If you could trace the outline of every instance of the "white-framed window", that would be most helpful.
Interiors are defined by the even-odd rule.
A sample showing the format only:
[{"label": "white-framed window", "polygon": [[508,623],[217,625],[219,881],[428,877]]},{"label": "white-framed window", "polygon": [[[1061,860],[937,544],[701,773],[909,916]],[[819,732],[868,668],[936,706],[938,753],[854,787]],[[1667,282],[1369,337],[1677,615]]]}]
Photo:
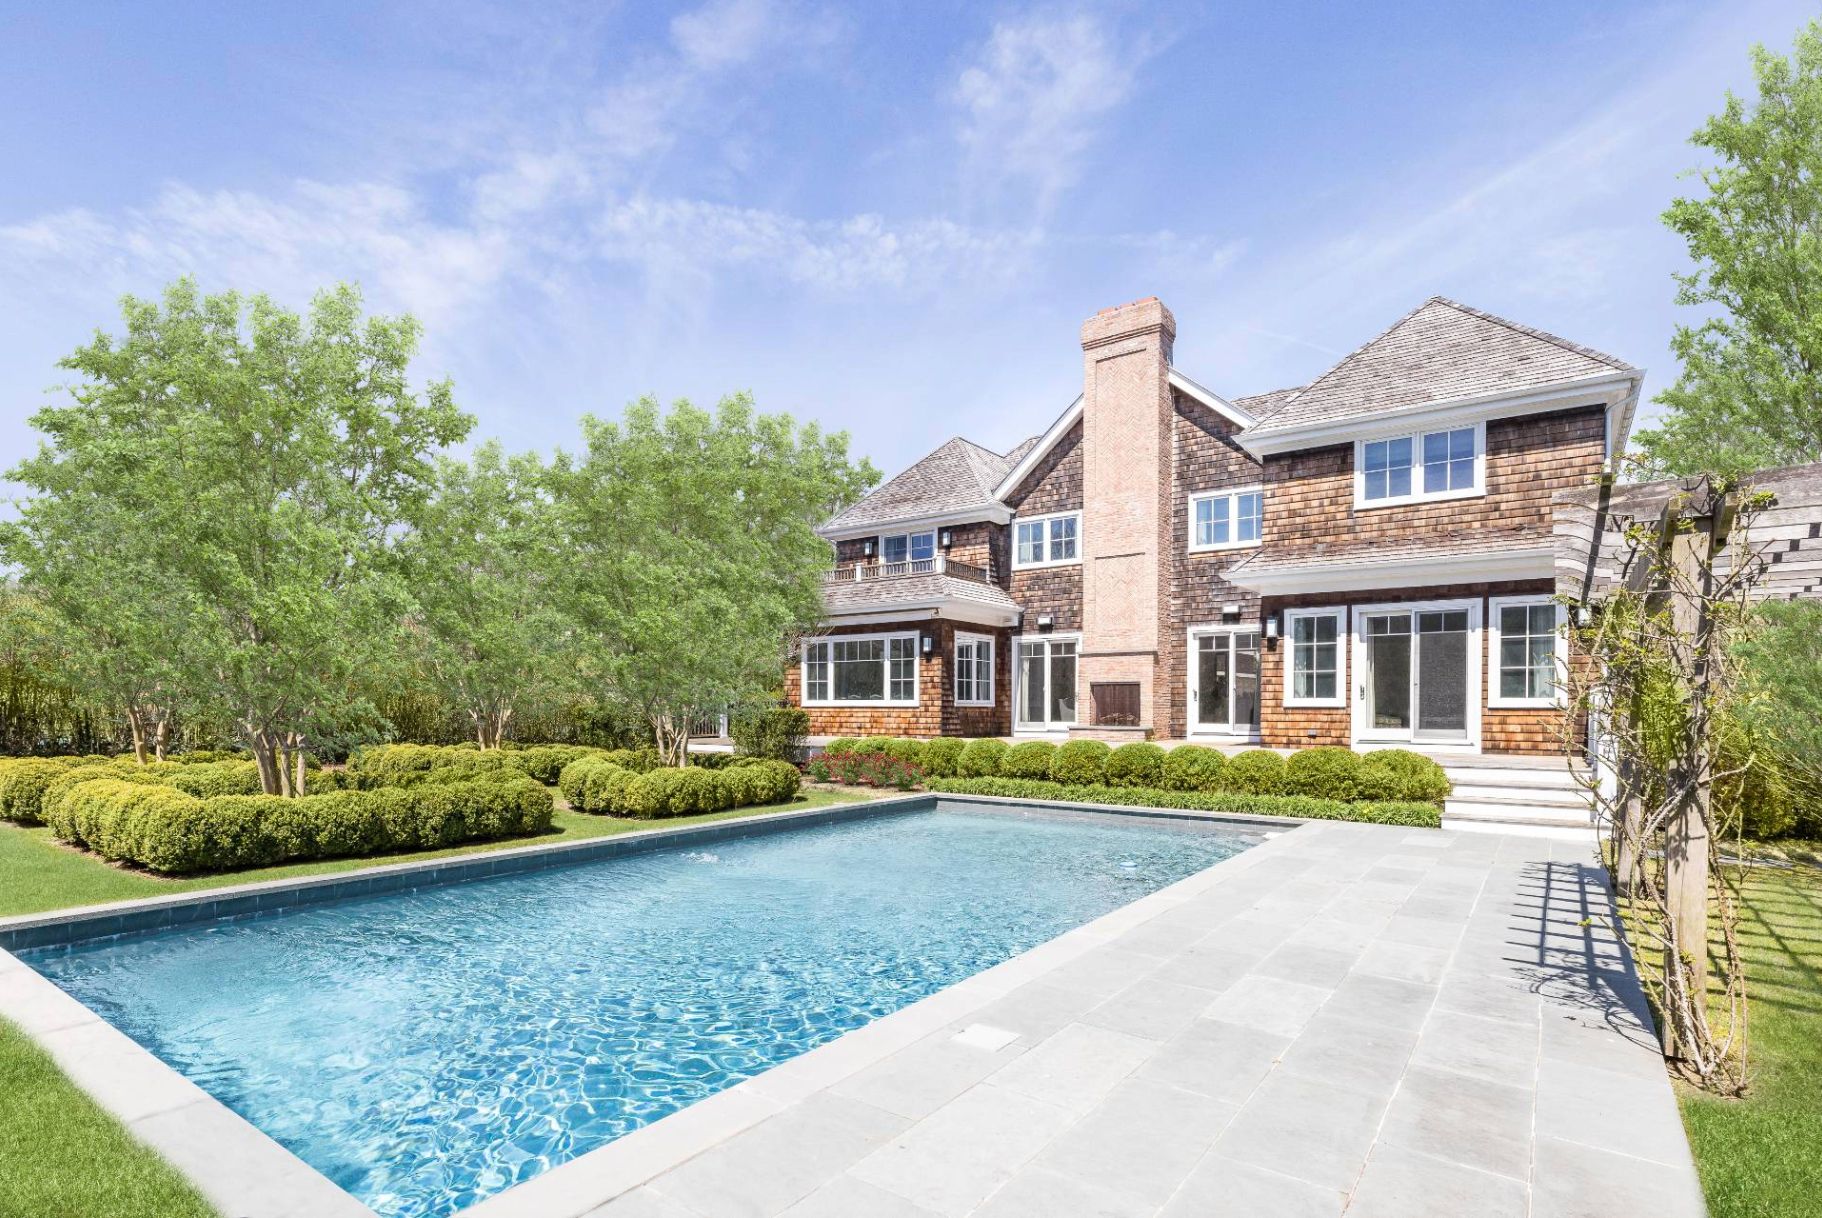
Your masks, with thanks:
[{"label": "white-framed window", "polygon": [[895,634],[839,635],[804,642],[802,672],[803,706],[872,705],[909,707],[918,705],[918,633]]},{"label": "white-framed window", "polygon": [[1081,562],[1081,511],[1072,511],[1042,516],[1016,519],[1013,525],[1014,533],[1013,566],[1017,569],[1075,564]]},{"label": "white-framed window", "polygon": [[992,637],[957,633],[955,644],[955,700],[958,705],[990,706],[994,704],[994,643]]},{"label": "white-framed window", "polygon": [[1245,487],[1228,490],[1196,493],[1189,496],[1189,552],[1198,552],[1256,546],[1260,544],[1263,521],[1263,489],[1258,487]]},{"label": "white-framed window", "polygon": [[1566,640],[1564,607],[1547,597],[1493,597],[1489,599],[1488,660],[1489,675],[1488,706],[1494,708],[1561,707],[1566,679]]},{"label": "white-framed window", "polygon": [[885,563],[897,563],[909,561],[927,561],[934,558],[936,550],[936,534],[934,530],[929,531],[884,535],[880,539],[880,560]]},{"label": "white-framed window", "polygon": [[1484,495],[1485,423],[1357,441],[1355,447],[1355,508],[1369,508],[1427,501]]},{"label": "white-framed window", "polygon": [[1286,610],[1284,614],[1285,677],[1284,706],[1346,706],[1346,681],[1345,610],[1340,608]]}]

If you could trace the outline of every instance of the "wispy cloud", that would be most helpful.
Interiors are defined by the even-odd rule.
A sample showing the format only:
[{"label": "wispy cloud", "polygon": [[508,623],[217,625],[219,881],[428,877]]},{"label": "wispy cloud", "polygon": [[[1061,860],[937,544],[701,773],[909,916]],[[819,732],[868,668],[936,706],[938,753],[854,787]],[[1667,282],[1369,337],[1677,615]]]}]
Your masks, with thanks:
[{"label": "wispy cloud", "polygon": [[957,136],[965,151],[971,180],[993,193],[1017,185],[1031,190],[1040,214],[1048,210],[1064,189],[1078,180],[1084,158],[1101,134],[1103,124],[1131,95],[1140,68],[1160,48],[1153,38],[1116,31],[1097,17],[1084,13],[1071,16],[1035,14],[997,25],[954,83],[953,100],[962,112]]}]

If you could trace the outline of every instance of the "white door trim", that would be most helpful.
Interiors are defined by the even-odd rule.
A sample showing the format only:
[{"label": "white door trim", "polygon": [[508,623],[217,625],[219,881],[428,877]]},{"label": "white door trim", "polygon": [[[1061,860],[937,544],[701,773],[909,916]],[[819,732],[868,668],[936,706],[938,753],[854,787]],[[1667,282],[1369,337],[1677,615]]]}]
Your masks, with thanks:
[{"label": "white door trim", "polygon": [[1186,632],[1185,703],[1185,737],[1207,739],[1230,743],[1257,743],[1261,738],[1261,725],[1256,725],[1241,731],[1225,728],[1199,726],[1197,716],[1197,701],[1199,692],[1198,655],[1198,639],[1205,635],[1251,633],[1260,637],[1261,688],[1258,699],[1263,703],[1263,673],[1264,637],[1259,622],[1217,623],[1190,625]]},{"label": "white door trim", "polygon": [[[1378,746],[1419,744],[1426,750],[1482,753],[1482,676],[1484,656],[1483,618],[1484,598],[1373,603],[1352,606],[1353,661],[1350,694],[1352,738],[1356,744]],[[1467,739],[1461,741],[1413,740],[1416,708],[1412,706],[1413,732],[1400,737],[1374,733],[1368,724],[1369,702],[1365,685],[1368,675],[1366,622],[1374,614],[1432,611],[1438,610],[1467,610],[1468,619],[1466,668],[1467,690]],[[1413,621],[1413,664],[1418,663],[1415,625]]]},{"label": "white door trim", "polygon": [[[1070,724],[1047,722],[1041,725],[1021,721],[1019,717],[1024,693],[1024,685],[1021,678],[1022,644],[1027,641],[1036,642],[1062,641],[1076,643],[1077,653],[1076,723],[1080,723],[1083,702],[1080,659],[1082,633],[1076,630],[1012,635],[1011,678],[1013,684],[1011,700],[1012,731],[1015,736],[1027,736],[1037,738],[1049,738],[1067,734]],[[1048,696],[1048,667],[1046,673],[1046,692]]]}]

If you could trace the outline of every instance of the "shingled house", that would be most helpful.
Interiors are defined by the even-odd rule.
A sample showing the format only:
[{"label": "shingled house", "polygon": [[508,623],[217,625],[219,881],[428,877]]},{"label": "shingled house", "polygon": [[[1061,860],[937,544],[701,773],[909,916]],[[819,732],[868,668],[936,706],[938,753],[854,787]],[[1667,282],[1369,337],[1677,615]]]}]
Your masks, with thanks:
[{"label": "shingled house", "polygon": [[1305,386],[1228,400],[1173,367],[1174,317],[1155,297],[1099,313],[1082,326],[1083,392],[1045,433],[1002,455],[954,438],[821,528],[836,549],[822,630],[804,642],[787,681],[818,736],[865,734],[1193,739],[1278,746],[1406,744],[1440,752],[1539,754],[1560,746],[1556,675],[1565,658],[1553,577],[1552,494],[1591,485],[1627,436],[1643,373],[1624,361],[1443,298],[1434,296]]}]

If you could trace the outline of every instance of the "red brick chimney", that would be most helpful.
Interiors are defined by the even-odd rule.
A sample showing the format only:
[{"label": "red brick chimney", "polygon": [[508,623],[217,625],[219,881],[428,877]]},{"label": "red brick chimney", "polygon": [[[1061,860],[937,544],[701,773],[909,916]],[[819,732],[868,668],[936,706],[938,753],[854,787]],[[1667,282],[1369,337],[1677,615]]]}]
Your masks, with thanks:
[{"label": "red brick chimney", "polygon": [[[1172,314],[1156,297],[1101,311],[1084,323],[1081,336],[1085,365],[1083,415],[1083,630],[1078,697],[1087,700],[1079,717],[1085,725],[1095,724],[1097,685],[1103,708],[1130,706],[1136,684],[1138,727],[1163,726],[1168,720],[1167,691],[1159,662],[1162,616],[1168,605],[1171,443],[1173,408],[1169,377],[1176,326]],[[1109,738],[1126,734],[1088,725],[1082,732]]]}]

